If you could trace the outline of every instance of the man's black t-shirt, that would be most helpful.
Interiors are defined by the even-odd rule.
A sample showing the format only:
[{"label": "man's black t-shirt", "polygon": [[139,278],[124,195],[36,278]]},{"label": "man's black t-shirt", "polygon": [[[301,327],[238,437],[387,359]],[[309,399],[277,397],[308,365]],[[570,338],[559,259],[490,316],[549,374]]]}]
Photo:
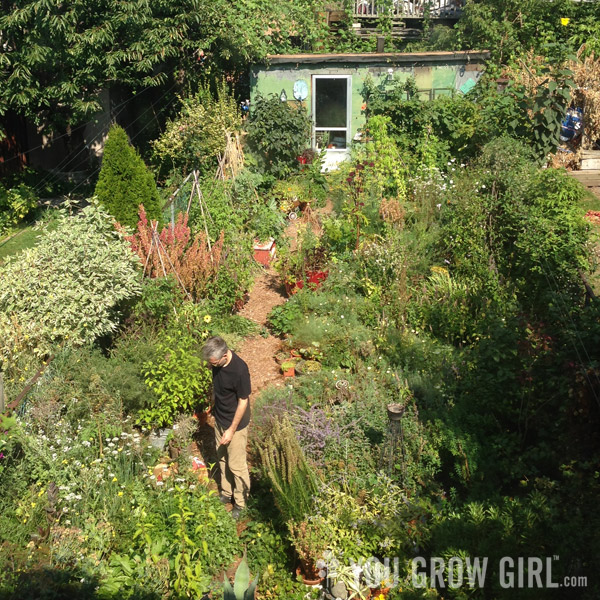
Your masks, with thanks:
[{"label": "man's black t-shirt", "polygon": [[[238,405],[238,398],[249,398],[251,391],[251,385],[249,371],[246,363],[232,351],[232,358],[228,365],[223,367],[212,367],[214,402],[214,417],[220,427],[226,429],[231,425]],[[250,407],[249,402],[247,409],[236,430],[244,429],[248,424],[250,419]]]}]

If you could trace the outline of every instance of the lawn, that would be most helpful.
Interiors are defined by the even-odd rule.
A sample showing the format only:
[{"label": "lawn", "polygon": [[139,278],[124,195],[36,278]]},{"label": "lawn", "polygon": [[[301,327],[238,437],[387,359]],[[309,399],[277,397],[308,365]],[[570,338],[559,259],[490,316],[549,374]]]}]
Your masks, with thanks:
[{"label": "lawn", "polygon": [[[0,264],[5,261],[8,257],[16,254],[25,249],[35,246],[43,232],[39,229],[36,229],[34,224],[24,224],[19,226],[17,231],[0,240]],[[47,229],[51,231],[57,226],[53,221],[49,221]]]}]

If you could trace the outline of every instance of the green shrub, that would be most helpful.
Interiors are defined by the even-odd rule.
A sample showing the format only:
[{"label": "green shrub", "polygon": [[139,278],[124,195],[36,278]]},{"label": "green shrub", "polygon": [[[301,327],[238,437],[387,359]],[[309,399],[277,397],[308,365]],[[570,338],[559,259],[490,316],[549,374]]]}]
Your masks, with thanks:
[{"label": "green shrub", "polygon": [[236,306],[243,302],[245,295],[250,288],[257,265],[252,256],[251,238],[245,235],[238,237],[237,242],[228,247],[225,252],[225,259],[219,268],[216,278],[208,284],[205,294],[211,314],[220,315],[230,314]]},{"label": "green shrub", "polygon": [[251,149],[256,153],[260,168],[265,172],[270,173],[279,178],[286,176],[299,168],[297,158],[308,145],[310,132],[310,121],[304,107],[299,103],[281,102],[277,95],[272,95],[266,98],[258,94],[253,103],[248,124],[248,141]]},{"label": "green shrub", "polygon": [[126,132],[121,127],[114,125],[110,130],[105,145],[102,166],[96,186],[95,194],[106,209],[121,225],[133,228],[137,225],[139,206],[143,203],[148,219],[162,221],[161,203],[156,185],[152,175],[137,152],[129,143]]},{"label": "green shrub", "polygon": [[313,497],[317,488],[317,480],[308,463],[300,446],[288,417],[284,416],[277,426],[273,428],[269,437],[263,441],[259,449],[264,475],[270,480],[275,500],[284,521],[301,522],[305,516],[311,512]]},{"label": "green shrub", "polygon": [[210,372],[203,362],[201,345],[209,333],[206,328],[211,319],[199,305],[186,303],[178,312],[158,339],[155,357],[144,365],[145,382],[156,395],[156,401],[145,408],[138,414],[138,422],[161,427],[172,423],[176,416],[182,412],[192,413],[196,409],[208,403],[211,380]]},{"label": "green shrub", "polygon": [[139,410],[155,401],[155,396],[145,383],[143,373],[143,364],[156,357],[155,339],[139,335],[128,338],[122,336],[107,357],[100,349],[91,346],[64,350],[58,354],[45,373],[40,385],[33,390],[28,397],[31,401],[41,402],[53,397],[77,398],[81,400],[69,409],[73,412],[78,406],[85,417],[85,410],[93,409],[93,397],[110,398],[121,405],[124,411],[130,414]]},{"label": "green shrub", "polygon": [[66,212],[60,213],[57,228],[44,234],[36,247],[23,251],[0,268],[0,354],[4,368],[13,363],[22,352],[41,357],[52,353],[57,346],[73,347],[92,342],[98,337],[115,331],[120,321],[119,304],[137,295],[140,291],[138,260],[131,252],[126,241],[114,228],[109,215],[93,203],[76,216],[68,216]]},{"label": "green shrub", "polygon": [[195,95],[182,100],[182,107],[178,116],[173,120],[168,121],[163,134],[153,143],[154,153],[169,169],[180,168],[186,173],[194,169],[200,169],[204,172],[215,171],[218,157],[224,155],[226,143],[226,133],[233,134],[241,129],[241,120],[240,111],[235,98],[228,88],[225,81],[216,84],[216,94],[212,94],[208,86],[201,87]]},{"label": "green shrub", "polygon": [[0,182],[0,236],[4,233],[19,224],[25,218],[26,218],[37,205],[37,196],[32,188],[22,183],[15,187],[7,189]]},{"label": "green shrub", "polygon": [[140,297],[132,308],[132,313],[136,321],[146,325],[151,324],[159,325],[167,320],[172,316],[174,311],[181,303],[183,299],[183,291],[176,279],[171,273],[166,277],[144,278],[142,282],[142,289]]}]

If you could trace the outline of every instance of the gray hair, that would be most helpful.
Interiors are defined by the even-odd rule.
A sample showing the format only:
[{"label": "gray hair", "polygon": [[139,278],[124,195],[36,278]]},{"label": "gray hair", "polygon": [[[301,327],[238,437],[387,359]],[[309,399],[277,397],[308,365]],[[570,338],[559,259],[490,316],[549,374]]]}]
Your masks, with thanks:
[{"label": "gray hair", "polygon": [[203,347],[202,353],[205,360],[215,359],[221,359],[228,350],[228,346],[224,339],[218,336],[213,336],[206,341]]}]

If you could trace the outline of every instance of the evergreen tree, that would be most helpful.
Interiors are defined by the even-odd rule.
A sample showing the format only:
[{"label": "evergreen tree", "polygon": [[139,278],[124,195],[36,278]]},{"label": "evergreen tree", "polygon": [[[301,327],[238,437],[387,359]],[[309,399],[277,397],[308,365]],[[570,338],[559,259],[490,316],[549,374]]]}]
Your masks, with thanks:
[{"label": "evergreen tree", "polygon": [[148,219],[161,221],[161,211],[159,194],[152,174],[148,169],[135,149],[130,145],[124,129],[115,125],[110,129],[105,146],[102,165],[95,191],[96,195],[109,213],[122,225],[133,228],[137,226],[139,205],[143,203]]}]

